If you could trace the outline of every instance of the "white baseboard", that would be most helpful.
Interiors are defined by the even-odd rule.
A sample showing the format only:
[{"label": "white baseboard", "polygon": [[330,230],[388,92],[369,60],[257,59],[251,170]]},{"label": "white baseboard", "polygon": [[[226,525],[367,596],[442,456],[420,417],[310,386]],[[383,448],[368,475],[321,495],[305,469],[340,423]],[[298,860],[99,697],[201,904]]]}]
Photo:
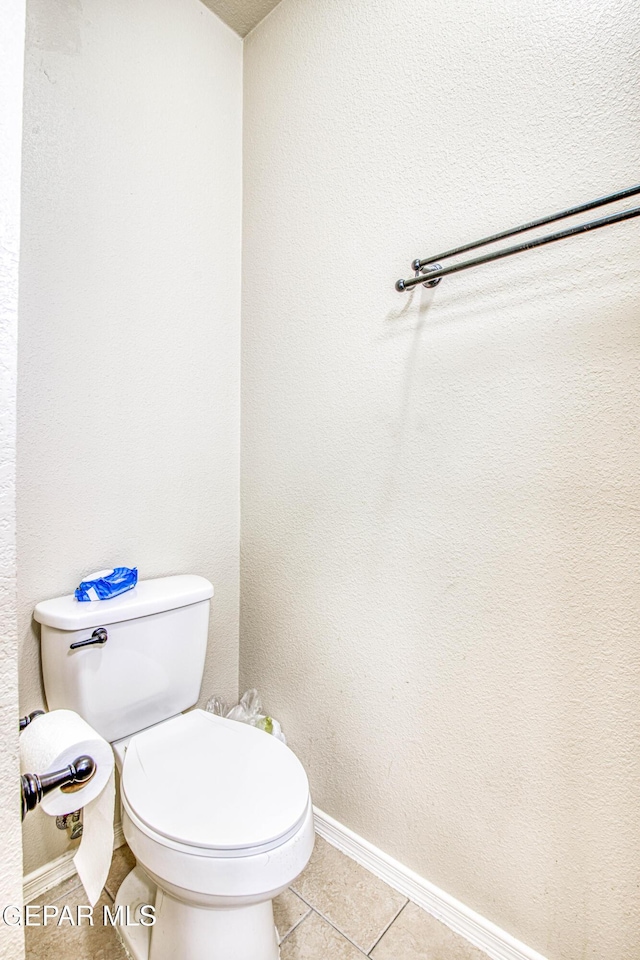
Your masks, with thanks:
[{"label": "white baseboard", "polygon": [[[41,897],[60,883],[76,874],[76,870],[73,861],[76,851],[75,849],[66,852],[61,856],[26,875],[23,881],[23,897],[24,903],[28,903],[37,898]],[[125,843],[121,824],[117,823],[114,829],[114,850],[121,846]]]},{"label": "white baseboard", "polygon": [[315,824],[317,834],[444,924],[477,948],[483,951],[493,960],[547,960],[542,955],[525,945],[491,922],[383,852],[314,806]]}]

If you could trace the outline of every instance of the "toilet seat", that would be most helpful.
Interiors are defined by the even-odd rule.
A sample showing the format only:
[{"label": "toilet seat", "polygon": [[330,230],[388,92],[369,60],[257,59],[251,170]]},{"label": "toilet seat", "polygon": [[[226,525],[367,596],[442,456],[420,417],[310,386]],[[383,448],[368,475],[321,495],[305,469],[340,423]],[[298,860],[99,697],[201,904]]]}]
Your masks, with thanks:
[{"label": "toilet seat", "polygon": [[218,717],[201,710],[194,710],[134,736],[128,745],[122,771],[122,798],[126,810],[139,829],[160,844],[198,856],[215,857],[242,857],[267,851],[283,844],[300,829],[309,808],[309,785],[304,769],[293,753],[280,741],[253,727]]}]

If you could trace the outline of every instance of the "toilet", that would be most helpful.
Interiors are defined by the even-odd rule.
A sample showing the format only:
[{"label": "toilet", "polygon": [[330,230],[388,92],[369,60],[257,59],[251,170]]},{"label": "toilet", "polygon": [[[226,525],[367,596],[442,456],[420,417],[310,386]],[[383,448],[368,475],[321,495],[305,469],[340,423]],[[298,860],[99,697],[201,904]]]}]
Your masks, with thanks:
[{"label": "toilet", "polygon": [[271,900],[288,887],[306,866],[314,845],[313,814],[307,776],[297,757],[282,743],[262,730],[191,708],[198,699],[204,666],[212,585],[203,577],[184,575],[137,582],[135,589],[106,601],[81,603],[71,596],[40,602],[33,616],[42,625],[41,650],[44,684],[49,710],[64,708],[76,711],[113,746],[119,772],[123,832],[138,864],[122,883],[115,902],[135,918],[141,904],[155,904],[155,924],[121,925],[117,929],[132,960],[278,960],[279,950]]}]

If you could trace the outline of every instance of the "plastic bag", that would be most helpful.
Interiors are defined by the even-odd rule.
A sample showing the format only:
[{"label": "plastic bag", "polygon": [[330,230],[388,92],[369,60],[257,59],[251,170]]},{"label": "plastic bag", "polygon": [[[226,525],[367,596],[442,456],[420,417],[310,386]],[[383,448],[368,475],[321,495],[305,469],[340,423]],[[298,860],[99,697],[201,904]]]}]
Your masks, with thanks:
[{"label": "plastic bag", "polygon": [[236,706],[229,708],[227,703],[218,696],[211,697],[204,708],[209,712],[222,717],[251,725],[267,732],[286,744],[286,739],[277,720],[262,713],[262,705],[256,688],[245,692],[240,701]]},{"label": "plastic bag", "polygon": [[118,567],[113,569],[100,571],[90,575],[78,585],[75,591],[75,599],[81,602],[98,601],[112,598],[136,587],[138,576],[137,568]]}]

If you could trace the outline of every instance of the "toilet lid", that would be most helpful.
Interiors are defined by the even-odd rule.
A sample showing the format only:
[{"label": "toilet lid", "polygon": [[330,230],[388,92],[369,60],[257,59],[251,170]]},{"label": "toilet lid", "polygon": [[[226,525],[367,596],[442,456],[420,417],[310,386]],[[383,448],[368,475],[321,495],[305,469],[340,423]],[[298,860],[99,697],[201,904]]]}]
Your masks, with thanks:
[{"label": "toilet lid", "polygon": [[195,710],[134,736],[126,751],[122,775],[122,792],[134,814],[154,832],[180,843],[208,849],[241,850],[273,843],[296,828],[305,815],[309,800],[309,787],[304,769],[292,751],[274,737],[248,725],[218,717],[201,710]]}]

